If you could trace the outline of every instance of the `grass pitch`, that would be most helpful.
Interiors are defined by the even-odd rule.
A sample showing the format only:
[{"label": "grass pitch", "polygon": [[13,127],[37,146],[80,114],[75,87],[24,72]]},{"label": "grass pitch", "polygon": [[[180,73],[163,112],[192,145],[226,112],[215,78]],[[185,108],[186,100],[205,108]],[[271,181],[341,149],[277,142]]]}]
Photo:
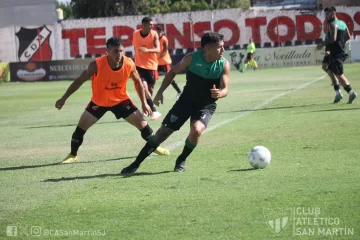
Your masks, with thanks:
[{"label": "grass pitch", "polygon": [[[189,129],[188,122],[161,146],[171,148],[171,157],[153,156],[145,161],[136,174],[126,177],[120,175],[121,169],[132,162],[144,144],[139,131],[122,120],[117,121],[112,113],[108,113],[86,133],[83,144],[79,151],[80,163],[66,165],[58,164],[70,152],[70,139],[79,118],[90,99],[91,94],[90,81],[86,84],[67,101],[63,109],[59,112],[54,106],[55,102],[64,92],[71,82],[9,83],[0,85],[0,126],[1,130],[0,153],[0,238],[27,239],[37,236],[41,239],[211,239],[269,239],[273,238],[290,239],[360,239],[359,128],[359,99],[351,105],[346,104],[348,94],[343,90],[344,98],[339,104],[332,104],[334,93],[329,80],[319,67],[249,70],[244,74],[232,71],[229,97],[218,100],[218,109],[200,143],[188,160],[186,173],[172,173],[176,157],[180,154]],[[247,154],[252,147],[257,145],[267,146],[272,153],[272,163],[267,169],[253,171],[247,161]],[[345,65],[346,74],[355,90],[360,91],[359,64]],[[158,109],[164,116],[174,103],[176,94],[170,85],[165,94],[165,104]],[[135,103],[140,106],[133,85],[129,82],[129,91]],[[161,121],[149,122],[154,131],[160,127]],[[182,87],[186,82],[183,75],[175,78]]]}]

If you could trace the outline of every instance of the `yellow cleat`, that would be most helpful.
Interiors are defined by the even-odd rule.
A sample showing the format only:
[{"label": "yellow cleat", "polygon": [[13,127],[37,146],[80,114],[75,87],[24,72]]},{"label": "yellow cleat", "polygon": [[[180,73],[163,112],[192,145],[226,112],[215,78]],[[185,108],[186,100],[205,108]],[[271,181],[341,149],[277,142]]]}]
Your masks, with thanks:
[{"label": "yellow cleat", "polygon": [[73,162],[78,162],[79,160],[77,156],[74,156],[70,154],[63,160],[62,164],[63,163],[64,164],[75,163]]},{"label": "yellow cleat", "polygon": [[159,147],[153,152],[159,155],[166,156],[170,155],[170,154],[169,150]]}]

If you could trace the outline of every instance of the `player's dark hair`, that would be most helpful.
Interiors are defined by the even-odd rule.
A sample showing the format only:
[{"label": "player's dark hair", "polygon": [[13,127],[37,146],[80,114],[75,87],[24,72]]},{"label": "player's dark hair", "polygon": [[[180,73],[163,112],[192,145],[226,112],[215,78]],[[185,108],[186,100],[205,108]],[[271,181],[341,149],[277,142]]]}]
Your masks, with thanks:
[{"label": "player's dark hair", "polygon": [[208,32],[204,34],[201,39],[201,47],[203,48],[207,45],[209,44],[218,43],[224,39],[224,36],[225,35],[214,32]]},{"label": "player's dark hair", "polygon": [[336,12],[336,8],[333,6],[329,6],[331,7],[326,7],[324,10],[324,12]]},{"label": "player's dark hair", "polygon": [[158,25],[156,28],[157,31],[163,31],[163,28],[162,27]]},{"label": "player's dark hair", "polygon": [[106,43],[106,47],[109,48],[114,47],[118,47],[122,45],[122,40],[118,37],[112,37],[108,39]]},{"label": "player's dark hair", "polygon": [[144,17],[142,20],[142,24],[147,24],[151,22],[152,21],[153,21],[151,17]]}]

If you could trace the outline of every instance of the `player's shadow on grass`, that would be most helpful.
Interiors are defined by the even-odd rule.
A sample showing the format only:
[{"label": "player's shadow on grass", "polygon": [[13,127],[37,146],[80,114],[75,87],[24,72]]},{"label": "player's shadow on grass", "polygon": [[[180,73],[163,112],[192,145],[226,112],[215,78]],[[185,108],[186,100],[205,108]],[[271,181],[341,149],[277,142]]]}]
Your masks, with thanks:
[{"label": "player's shadow on grass", "polygon": [[340,109],[329,109],[321,110],[309,111],[312,112],[326,112],[341,111],[345,111],[356,110],[360,110],[360,108],[342,108]]},{"label": "player's shadow on grass", "polygon": [[124,178],[140,176],[145,176],[162,174],[169,173],[173,171],[163,171],[161,172],[155,172],[151,173],[147,172],[142,172],[124,175],[120,174],[122,173],[110,174],[104,174],[89,176],[84,176],[70,177],[66,177],[54,179],[48,179],[41,181],[44,182],[60,182],[65,181],[82,180],[98,178],[115,177],[120,177]]},{"label": "player's shadow on grass", "polygon": [[[28,165],[22,166],[10,167],[0,168],[0,171],[4,171],[19,170],[26,169],[37,168],[53,166],[55,166],[60,165],[65,166],[70,164],[54,163],[49,163],[51,164],[33,165]],[[126,157],[123,157],[111,159],[94,161],[82,161],[74,163],[72,164],[83,164],[99,162],[116,161],[136,158],[136,156],[130,156]]]},{"label": "player's shadow on grass", "polygon": [[[52,125],[38,126],[24,127],[24,129],[33,129],[48,128],[65,127],[75,127],[79,124],[75,123],[74,124],[70,124],[56,125]],[[99,124],[113,124],[124,123],[127,121],[119,120],[118,121],[104,122],[99,122],[95,123],[98,125]]]},{"label": "player's shadow on grass", "polygon": [[290,109],[295,108],[313,107],[314,106],[324,105],[324,104],[310,104],[308,105],[303,105],[287,106],[267,108],[251,109],[242,109],[238,110],[224,111],[217,111],[216,114],[220,113],[224,113],[247,112],[261,111],[270,110]]},{"label": "player's shadow on grass", "polygon": [[227,171],[229,172],[238,172],[241,171],[239,172],[246,171],[250,171],[257,170],[259,169],[252,168],[249,168],[245,169],[235,169]]}]

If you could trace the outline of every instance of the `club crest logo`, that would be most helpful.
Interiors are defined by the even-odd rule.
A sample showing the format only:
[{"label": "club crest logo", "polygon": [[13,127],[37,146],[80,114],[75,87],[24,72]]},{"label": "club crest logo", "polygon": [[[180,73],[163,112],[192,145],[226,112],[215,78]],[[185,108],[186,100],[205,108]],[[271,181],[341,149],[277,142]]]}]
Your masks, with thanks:
[{"label": "club crest logo", "polygon": [[171,114],[170,118],[170,122],[175,122],[178,118],[178,117],[172,114]]},{"label": "club crest logo", "polygon": [[289,224],[291,215],[291,209],[282,209],[276,208],[278,209],[273,209],[263,208],[263,213],[266,220],[267,225],[269,226],[274,233],[278,234],[284,230],[286,229]]},{"label": "club crest logo", "polygon": [[18,57],[20,62],[39,61],[44,61],[52,59],[52,50],[50,44],[50,40],[51,32],[45,25],[38,28],[34,28],[30,29],[22,27],[15,33],[18,39]]}]

